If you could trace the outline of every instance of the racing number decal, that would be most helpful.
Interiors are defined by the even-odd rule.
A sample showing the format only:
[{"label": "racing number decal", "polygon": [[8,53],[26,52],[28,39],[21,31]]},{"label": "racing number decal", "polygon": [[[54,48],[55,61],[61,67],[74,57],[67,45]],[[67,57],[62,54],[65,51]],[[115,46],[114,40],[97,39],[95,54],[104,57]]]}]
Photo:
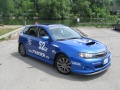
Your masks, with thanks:
[{"label": "racing number decal", "polygon": [[[39,46],[37,47],[41,50],[43,51],[41,51],[36,50],[32,49],[34,50],[28,49],[28,52],[39,56],[44,58],[49,59],[49,55],[48,57],[45,53],[41,52],[44,51],[47,52],[48,50],[47,46],[46,48],[45,46],[45,42],[41,41],[39,41]],[[28,43],[27,41],[28,45],[31,45],[32,43],[31,44],[32,40],[28,38]]]},{"label": "racing number decal", "polygon": [[38,46],[39,49],[45,51],[46,53],[48,49],[49,48],[45,47],[45,42],[41,41],[39,41],[39,48]]},{"label": "racing number decal", "polygon": [[39,47],[40,49],[45,47],[45,42],[40,41],[39,44],[40,46]]}]

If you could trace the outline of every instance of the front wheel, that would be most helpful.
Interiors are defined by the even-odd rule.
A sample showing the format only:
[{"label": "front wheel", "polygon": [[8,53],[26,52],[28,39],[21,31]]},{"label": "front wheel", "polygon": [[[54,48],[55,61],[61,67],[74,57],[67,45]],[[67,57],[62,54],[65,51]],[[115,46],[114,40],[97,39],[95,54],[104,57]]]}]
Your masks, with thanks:
[{"label": "front wheel", "polygon": [[71,64],[68,58],[64,55],[62,55],[58,56],[58,58],[56,60],[56,67],[59,72],[63,74],[69,74],[71,71]]}]

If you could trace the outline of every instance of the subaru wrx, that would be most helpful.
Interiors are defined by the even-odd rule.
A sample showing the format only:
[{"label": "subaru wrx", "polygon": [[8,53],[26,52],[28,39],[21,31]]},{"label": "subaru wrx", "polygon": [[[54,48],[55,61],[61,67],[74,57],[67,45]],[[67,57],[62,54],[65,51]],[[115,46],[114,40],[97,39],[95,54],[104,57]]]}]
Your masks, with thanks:
[{"label": "subaru wrx", "polygon": [[19,53],[23,56],[30,56],[42,61],[54,65],[59,72],[63,74],[75,73],[80,74],[87,75],[91,75],[99,73],[104,71],[108,69],[111,63],[111,59],[110,58],[111,54],[106,45],[105,45],[100,42],[90,38],[84,37],[78,32],[75,30],[67,26],[59,24],[39,24],[37,25],[33,25],[25,26],[25,27],[22,31],[19,36],[19,43],[18,47]]}]

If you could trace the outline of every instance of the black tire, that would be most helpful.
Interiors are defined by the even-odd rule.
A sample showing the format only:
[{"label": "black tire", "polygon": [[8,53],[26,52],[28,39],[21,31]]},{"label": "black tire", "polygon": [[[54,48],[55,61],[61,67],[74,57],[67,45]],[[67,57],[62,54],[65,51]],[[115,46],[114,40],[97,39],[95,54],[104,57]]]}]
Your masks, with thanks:
[{"label": "black tire", "polygon": [[22,44],[20,44],[19,49],[20,54],[23,56],[28,56],[26,54],[26,50],[24,45]]},{"label": "black tire", "polygon": [[63,74],[70,74],[71,70],[71,64],[68,58],[69,57],[64,56],[66,55],[61,55],[59,56],[58,56],[56,60],[55,65],[58,71]]}]

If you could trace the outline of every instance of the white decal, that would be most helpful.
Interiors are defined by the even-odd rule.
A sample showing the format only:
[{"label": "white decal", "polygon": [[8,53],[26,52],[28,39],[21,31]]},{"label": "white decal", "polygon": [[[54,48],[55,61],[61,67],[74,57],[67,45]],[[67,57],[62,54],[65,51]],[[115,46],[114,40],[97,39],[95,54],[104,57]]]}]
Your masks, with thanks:
[{"label": "white decal", "polygon": [[42,57],[47,58],[45,59],[49,59],[49,56],[46,56],[45,53],[40,52],[35,50],[32,50],[28,49],[28,52],[39,56]]},{"label": "white decal", "polygon": [[27,40],[28,45],[31,45],[32,43],[32,41],[29,37]]},{"label": "white decal", "polygon": [[77,40],[72,40],[76,43],[83,43],[92,42],[92,40],[84,39],[75,39]]},{"label": "white decal", "polygon": [[92,64],[94,65],[99,64],[101,64],[101,62],[93,62]]},{"label": "white decal", "polygon": [[81,63],[76,62],[72,61],[72,64],[79,66],[81,66]]},{"label": "white decal", "polygon": [[52,44],[52,46],[56,47],[60,47],[58,45]]},{"label": "white decal", "polygon": [[38,46],[39,49],[45,51],[46,53],[48,49],[49,48],[45,47],[45,42],[41,41],[39,41],[39,48]]},{"label": "white decal", "polygon": [[54,50],[51,51],[53,52],[51,53],[56,54],[56,51]]}]

